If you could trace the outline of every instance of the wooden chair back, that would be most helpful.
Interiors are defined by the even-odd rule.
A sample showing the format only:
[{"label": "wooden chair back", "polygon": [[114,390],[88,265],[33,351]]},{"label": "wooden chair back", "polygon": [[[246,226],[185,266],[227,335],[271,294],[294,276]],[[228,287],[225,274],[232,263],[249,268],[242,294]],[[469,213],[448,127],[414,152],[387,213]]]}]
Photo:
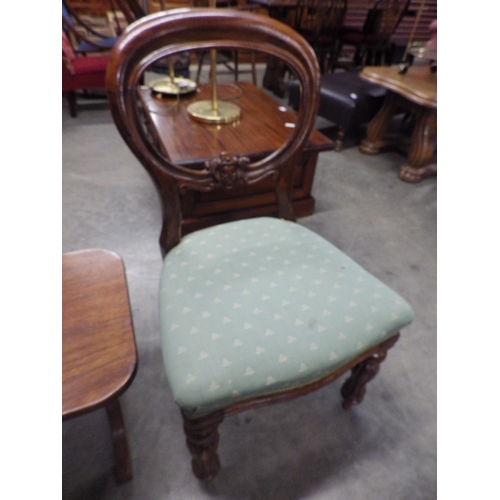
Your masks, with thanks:
[{"label": "wooden chair back", "polygon": [[298,0],[297,8],[295,12],[295,20],[294,27],[312,46],[315,51],[319,61],[322,73],[326,70],[327,60],[332,54],[338,35],[343,23],[347,7],[347,0]]},{"label": "wooden chair back", "polygon": [[81,52],[78,47],[81,43],[87,44],[85,52],[108,51],[114,42],[114,38],[107,37],[93,28],[78,15],[64,0],[62,0],[62,27],[65,32],[72,43],[73,47],[76,52]]},{"label": "wooden chair back", "polygon": [[374,44],[383,45],[389,43],[391,38],[394,34],[402,18],[408,7],[410,0],[378,0],[372,8],[368,12],[363,28],[363,34],[367,42]]},{"label": "wooden chair back", "polygon": [[136,0],[114,0],[118,9],[122,12],[125,18],[129,24],[140,18],[145,17],[146,13]]},{"label": "wooden chair back", "polygon": [[[228,189],[241,184],[253,184],[265,178],[271,178],[276,182],[277,210],[280,217],[293,221],[291,198],[293,171],[302,149],[314,126],[319,100],[319,69],[315,53],[307,42],[290,27],[268,17],[230,9],[172,9],[144,17],[126,30],[111,52],[106,78],[108,97],[113,118],[122,137],[150,175],[158,190],[163,207],[163,225],[160,242],[163,252],[167,252],[181,240],[181,217],[180,190],[190,189],[205,192],[217,189]],[[138,87],[145,69],[161,58],[172,56],[182,51],[220,49],[230,48],[260,51],[281,59],[293,70],[301,86],[301,101],[296,124],[289,135],[288,141],[265,158],[252,162],[244,155],[229,155],[221,151],[220,157],[206,163],[204,168],[198,169],[174,164],[148,135],[139,106]]]},{"label": "wooden chair back", "polygon": [[345,14],[347,6],[346,0],[298,0],[296,13],[295,28],[300,34],[310,34],[314,40],[320,41],[321,37],[326,37],[333,38],[341,28]]}]

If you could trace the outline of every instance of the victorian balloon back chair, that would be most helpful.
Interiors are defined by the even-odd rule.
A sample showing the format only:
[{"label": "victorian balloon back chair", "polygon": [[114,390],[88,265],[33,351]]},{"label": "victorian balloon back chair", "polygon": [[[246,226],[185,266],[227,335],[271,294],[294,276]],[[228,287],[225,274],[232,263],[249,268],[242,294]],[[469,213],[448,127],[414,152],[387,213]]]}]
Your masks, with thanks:
[{"label": "victorian balloon back chair", "polygon": [[[398,295],[319,235],[294,222],[291,201],[293,167],[314,125],[319,95],[319,69],[315,53],[307,42],[290,27],[270,18],[229,9],[179,9],[144,17],[126,30],[111,53],[106,79],[111,111],[119,132],[155,183],[163,206],[163,226],[159,241],[164,259],[160,282],[159,305],[162,351],[167,378],[175,400],[181,409],[194,475],[204,481],[211,481],[219,472],[218,427],[225,417],[244,410],[294,398],[320,388],[352,369],[352,373],[342,386],[343,405],[346,409],[363,400],[366,383],[374,377],[389,348],[398,340],[400,328],[412,322],[412,308]],[[184,50],[228,48],[261,51],[282,59],[294,72],[301,86],[301,100],[296,123],[286,143],[263,159],[251,162],[248,157],[224,153],[197,169],[174,164],[149,135],[141,117],[138,85],[143,71],[155,60]],[[181,238],[180,191],[188,189],[203,191],[232,188],[241,184],[254,185],[265,178],[276,182],[277,218],[261,217],[225,223],[197,231]],[[275,109],[263,109],[261,113],[272,113]]]}]

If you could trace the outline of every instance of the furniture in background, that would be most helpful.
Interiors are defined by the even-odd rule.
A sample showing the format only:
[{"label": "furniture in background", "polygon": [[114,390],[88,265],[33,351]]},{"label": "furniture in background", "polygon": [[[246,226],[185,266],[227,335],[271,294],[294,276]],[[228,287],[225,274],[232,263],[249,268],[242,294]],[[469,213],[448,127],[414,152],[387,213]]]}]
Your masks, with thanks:
[{"label": "furniture in background", "polygon": [[[346,25],[341,30],[338,40],[338,45],[331,66],[332,71],[339,67],[350,69],[363,67],[368,64],[390,64],[390,58],[387,53],[391,48],[391,40],[410,3],[410,0],[374,0],[373,4],[367,13],[362,29],[354,28]],[[344,46],[351,46],[355,48],[353,59],[349,62],[340,62]]]},{"label": "furniture in background", "polygon": [[137,356],[123,261],[117,254],[104,250],[92,249],[65,253],[62,257],[62,420],[69,419],[105,407],[111,428],[115,461],[115,474],[118,482],[127,482],[133,477],[129,448],[120,404],[118,398],[131,384],[137,368]]},{"label": "furniture in background", "polygon": [[[113,117],[121,135],[151,177],[158,190],[163,207],[164,224],[160,241],[164,262],[160,282],[159,304],[163,355],[169,385],[181,411],[194,474],[203,481],[210,481],[219,473],[218,425],[228,416],[244,410],[291,399],[315,390],[353,369],[341,390],[346,410],[363,399],[367,382],[376,375],[379,366],[399,337],[399,329],[412,321],[413,311],[403,299],[323,238],[293,221],[292,197],[294,169],[313,128],[319,99],[318,80],[320,75],[314,51],[292,28],[267,17],[229,9],[189,10],[162,14],[131,27],[112,52],[106,82]],[[247,120],[256,119],[242,110],[241,123],[205,127],[212,139],[205,142],[207,162],[180,165],[146,132],[137,91],[143,69],[150,61],[184,50],[186,46],[213,49],[231,46],[237,49],[246,47],[282,57],[297,75],[302,89],[299,113],[281,147],[257,159],[225,149],[226,144],[217,144],[217,129],[234,128],[235,140],[242,141],[238,131]],[[188,189],[206,192],[256,186],[263,179],[275,180],[277,218],[260,217],[221,224],[194,232],[181,239],[181,193]],[[244,139],[250,142],[273,132],[263,120],[258,135]],[[180,113],[184,104],[163,111],[167,115]],[[274,110],[267,107],[254,111],[263,117]],[[218,158],[209,158],[214,147],[220,151]]]},{"label": "furniture in background", "polygon": [[[297,116],[278,104],[275,100],[249,82],[241,82],[236,86],[229,84],[219,84],[219,99],[231,97],[233,102],[241,108],[242,117],[239,123],[220,127],[210,126],[194,121],[187,113],[186,107],[195,100],[210,99],[211,85],[202,86],[196,95],[183,97],[177,106],[175,98],[156,97],[149,88],[140,89],[139,95],[144,111],[148,130],[157,145],[172,162],[185,167],[203,169],[206,162],[218,158],[223,150],[231,155],[240,153],[255,161],[264,157],[280,146],[292,132]],[[254,184],[234,186],[230,191],[220,190],[206,192],[185,188],[181,194],[182,228],[183,234],[218,223],[253,216],[275,214],[277,210],[274,180],[268,178]],[[299,217],[312,215],[315,201],[311,193],[318,155],[322,151],[333,149],[333,142],[317,131],[313,130],[295,162],[292,185],[292,203],[295,215]],[[162,192],[166,192],[167,179],[159,178]]]},{"label": "furniture in background", "polygon": [[66,1],[62,0],[62,27],[73,46],[74,51],[78,53],[86,53],[108,51],[114,46],[117,38],[104,35],[100,32],[90,26],[87,22],[83,21],[73,9],[69,7]]},{"label": "furniture in background", "polygon": [[[366,137],[361,143],[360,150],[367,154],[377,154],[383,149],[390,147],[395,148],[407,153],[407,160],[400,166],[398,175],[401,179],[410,182],[417,182],[427,176],[436,174],[436,167],[433,159],[436,147],[437,103],[437,75],[426,65],[414,65],[404,74],[399,73],[398,66],[384,67],[365,67],[360,74],[361,78],[386,88],[387,92],[381,109],[369,124]],[[414,123],[409,145],[401,135],[391,136],[387,135],[391,121],[397,111],[402,108],[414,114]]]},{"label": "furniture in background", "polygon": [[[229,74],[233,74],[235,82],[239,81],[240,74],[247,73],[251,73],[253,85],[257,85],[257,78],[255,56],[254,52],[250,51],[249,55],[250,63],[250,69],[241,69],[239,64],[240,60],[240,51],[234,50],[222,50],[217,52],[216,63],[224,66]],[[228,0],[216,0],[216,8],[230,8],[243,11],[255,11],[259,9],[258,5],[245,2],[247,1]],[[210,64],[210,54],[206,51],[197,52],[198,62],[198,68],[195,82],[199,83],[203,65],[207,60]],[[211,0],[194,0],[193,7],[210,7]]]},{"label": "furniture in background", "polygon": [[128,24],[130,24],[135,21],[145,16],[146,14],[145,10],[144,10],[137,0],[115,0],[117,7],[123,14]]},{"label": "furniture in background", "polygon": [[304,37],[311,45],[317,56],[321,72],[325,74],[331,58],[336,59],[335,53],[338,35],[342,26],[347,6],[347,0],[298,0],[295,15],[295,21],[294,26],[296,31]]},{"label": "furniture in background", "polygon": [[[381,108],[386,91],[383,87],[369,82],[360,78],[358,71],[347,71],[326,74],[321,76],[320,83],[320,101],[318,109],[318,115],[331,121],[337,125],[337,135],[335,141],[335,150],[341,151],[346,134],[355,127],[369,122]],[[300,87],[298,81],[293,81],[288,85],[289,103],[294,110],[298,110],[300,98]]]},{"label": "furniture in background", "polygon": [[81,55],[77,57],[63,29],[62,32],[62,93],[67,96],[71,116],[76,118],[77,112],[77,91],[92,89],[105,89],[105,76],[109,55],[105,55],[89,56]]},{"label": "furniture in background", "polygon": [[[285,87],[284,79],[287,69],[282,59],[276,57],[272,55],[268,55],[266,69],[264,74],[262,86],[266,89],[271,91],[278,97],[283,98],[285,95],[286,85]],[[249,4],[255,4],[262,8],[266,8],[270,17],[293,27],[298,0],[247,0]]]}]

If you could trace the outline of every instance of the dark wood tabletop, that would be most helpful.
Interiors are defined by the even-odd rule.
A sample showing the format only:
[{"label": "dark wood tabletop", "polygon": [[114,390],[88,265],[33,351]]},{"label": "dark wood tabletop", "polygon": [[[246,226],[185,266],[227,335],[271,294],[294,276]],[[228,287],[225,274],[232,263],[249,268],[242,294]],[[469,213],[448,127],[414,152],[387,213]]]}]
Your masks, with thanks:
[{"label": "dark wood tabletop", "polygon": [[137,356],[123,264],[121,258],[117,254],[104,250],[84,250],[62,254],[62,419],[73,417],[104,405],[111,399],[122,393],[132,381],[137,365]]},{"label": "dark wood tabletop", "polygon": [[437,74],[432,72],[427,65],[417,65],[410,67],[405,74],[400,74],[397,65],[392,66],[367,66],[360,72],[360,77],[371,82],[382,86],[387,89],[397,93],[409,100],[419,105],[430,108],[437,109]]},{"label": "dark wood tabletop", "polygon": [[[193,100],[211,99],[211,84],[204,85],[194,96],[182,97],[178,105],[175,105],[175,98],[160,98],[154,96],[149,88],[141,88],[140,97],[147,110],[159,139],[173,162],[181,164],[200,163],[219,156],[223,150],[230,154],[247,155],[253,158],[262,157],[281,146],[292,131],[297,118],[296,114],[288,110],[267,94],[249,82],[239,82],[231,85],[225,84],[219,85],[219,99],[229,98],[241,108],[241,120],[227,125],[210,125],[193,120],[188,114],[186,108]],[[334,143],[318,131],[313,130],[304,151],[321,151],[333,149]]]}]

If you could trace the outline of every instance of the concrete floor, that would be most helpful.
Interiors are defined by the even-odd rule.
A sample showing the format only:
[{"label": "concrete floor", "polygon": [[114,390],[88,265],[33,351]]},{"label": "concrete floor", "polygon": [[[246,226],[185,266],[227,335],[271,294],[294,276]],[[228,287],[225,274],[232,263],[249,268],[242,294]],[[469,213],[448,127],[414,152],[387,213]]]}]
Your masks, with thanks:
[{"label": "concrete floor", "polygon": [[[402,331],[401,339],[389,354],[376,379],[370,383],[364,403],[348,412],[342,410],[339,390],[343,379],[311,395],[286,403],[243,413],[227,419],[220,427],[221,473],[209,488],[199,483],[191,473],[190,458],[184,439],[180,414],[171,396],[162,365],[160,349],[157,296],[161,259],[158,241],[161,220],[159,203],[152,182],[120,137],[105,105],[79,111],[77,119],[72,119],[64,102],[62,112],[63,218],[63,251],[102,247],[118,252],[125,262],[139,356],[139,368],[133,384],[121,398],[133,460],[134,478],[129,484],[117,485],[114,479],[111,441],[104,409],[63,423],[63,454],[62,477],[64,499],[143,499],[147,500],[230,499],[428,500],[437,498],[436,445],[436,177],[409,185],[397,179],[397,170],[404,157],[393,151],[370,157],[360,153],[351,139],[342,152],[325,152],[320,155],[313,191],[316,202],[315,214],[298,222],[322,235],[403,296],[414,308],[416,320]],[[318,127],[331,125],[318,121]]]}]

